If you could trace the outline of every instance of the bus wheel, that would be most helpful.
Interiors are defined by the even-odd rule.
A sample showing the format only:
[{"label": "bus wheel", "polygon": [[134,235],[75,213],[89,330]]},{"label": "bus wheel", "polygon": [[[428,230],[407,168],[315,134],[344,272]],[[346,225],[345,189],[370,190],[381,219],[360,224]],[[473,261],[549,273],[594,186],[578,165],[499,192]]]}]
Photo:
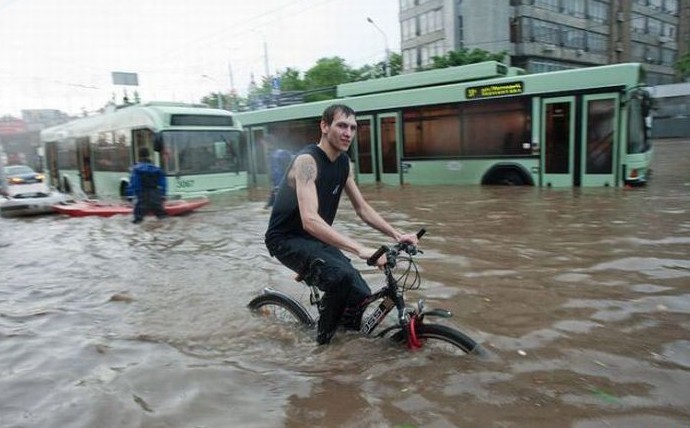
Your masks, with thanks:
[{"label": "bus wheel", "polygon": [[514,186],[521,185],[525,185],[524,180],[520,173],[513,171],[507,171],[499,178],[498,184]]},{"label": "bus wheel", "polygon": [[128,199],[127,190],[127,189],[129,186],[129,185],[126,181],[122,181],[120,184],[119,191],[119,195],[122,200]]},{"label": "bus wheel", "polygon": [[530,179],[524,173],[512,166],[504,167],[495,168],[488,172],[483,178],[481,182],[482,185],[508,185],[512,186],[533,185]]}]

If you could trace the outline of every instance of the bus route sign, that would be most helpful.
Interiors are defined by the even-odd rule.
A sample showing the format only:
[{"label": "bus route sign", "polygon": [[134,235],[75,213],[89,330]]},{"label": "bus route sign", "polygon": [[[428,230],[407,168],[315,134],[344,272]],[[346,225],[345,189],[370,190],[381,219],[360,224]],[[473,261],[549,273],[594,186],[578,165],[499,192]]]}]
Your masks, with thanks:
[{"label": "bus route sign", "polygon": [[472,99],[493,97],[502,96],[522,94],[524,91],[524,82],[520,81],[515,82],[505,83],[471,87],[467,88],[465,93],[466,99]]}]

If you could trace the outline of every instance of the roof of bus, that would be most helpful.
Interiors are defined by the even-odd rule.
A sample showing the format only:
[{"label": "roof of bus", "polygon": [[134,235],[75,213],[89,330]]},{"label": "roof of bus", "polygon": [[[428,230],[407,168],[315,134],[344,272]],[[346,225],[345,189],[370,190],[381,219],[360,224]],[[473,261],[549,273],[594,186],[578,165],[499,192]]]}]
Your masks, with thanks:
[{"label": "roof of bus", "polygon": [[420,72],[403,74],[383,79],[371,79],[364,81],[341,84],[337,86],[337,96],[341,98],[359,95],[378,93],[423,87],[485,79],[489,78],[507,76],[509,68],[505,65],[496,61],[487,61],[459,67],[451,67]]},{"label": "roof of bus", "polygon": [[[305,118],[319,118],[325,108],[334,103],[345,103],[359,113],[390,110],[405,107],[457,102],[467,100],[466,93],[467,88],[504,87],[519,85],[518,94],[563,93],[581,90],[589,90],[599,88],[633,88],[642,85],[644,70],[640,63],[623,63],[603,66],[581,68],[535,74],[523,74],[510,72],[504,77],[413,88],[320,101],[261,110],[238,113],[234,114],[242,126],[276,122]],[[462,73],[465,66],[451,68],[457,73]],[[492,99],[507,95],[491,96]],[[422,75],[429,72],[420,72],[416,74]]]},{"label": "roof of bus", "polygon": [[92,132],[120,129],[125,122],[129,128],[146,127],[156,129],[163,127],[171,115],[189,115],[200,114],[216,116],[233,116],[229,111],[211,108],[205,105],[168,102],[152,102],[148,103],[117,107],[110,107],[102,114],[80,118],[57,126],[47,128],[41,131],[42,140],[61,139],[73,134],[81,135]]}]

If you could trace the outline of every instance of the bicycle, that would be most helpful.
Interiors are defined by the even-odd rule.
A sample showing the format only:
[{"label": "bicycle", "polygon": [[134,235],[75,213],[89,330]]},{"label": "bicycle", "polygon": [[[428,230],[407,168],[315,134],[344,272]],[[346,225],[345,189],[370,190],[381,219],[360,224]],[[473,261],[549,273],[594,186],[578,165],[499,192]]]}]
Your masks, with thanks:
[{"label": "bicycle", "polygon": [[[437,340],[452,346],[455,351],[459,350],[468,354],[479,350],[479,345],[471,338],[453,327],[425,322],[426,317],[451,318],[451,312],[444,309],[425,310],[423,298],[419,300],[416,308],[405,305],[404,292],[417,289],[421,286],[421,279],[414,256],[422,252],[413,245],[405,243],[398,243],[391,247],[383,245],[366,261],[369,266],[374,266],[379,258],[385,253],[387,261],[383,267],[385,285],[361,302],[359,310],[364,310],[375,302],[382,300],[374,310],[363,317],[359,331],[365,336],[374,337],[389,337],[398,342],[405,343],[409,349],[420,349],[431,340]],[[315,328],[316,321],[302,303],[289,294],[267,287],[247,304],[250,310],[279,317],[284,314],[290,319],[307,328]],[[309,288],[310,294],[309,302],[321,312],[321,293],[316,282],[319,266],[325,262],[320,259],[316,260],[295,278],[299,282],[304,282]],[[393,309],[397,309],[397,323],[387,327],[374,335],[374,331]],[[417,234],[419,239],[426,231],[422,228]],[[400,267],[402,262],[405,266],[396,271]]]}]

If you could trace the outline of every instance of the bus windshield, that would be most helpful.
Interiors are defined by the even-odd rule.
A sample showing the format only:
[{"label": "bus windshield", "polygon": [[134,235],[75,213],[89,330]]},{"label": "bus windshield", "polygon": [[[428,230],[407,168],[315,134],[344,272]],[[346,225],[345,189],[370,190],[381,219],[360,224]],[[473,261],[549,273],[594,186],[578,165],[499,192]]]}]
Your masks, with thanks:
[{"label": "bus windshield", "polygon": [[187,130],[185,131],[166,131],[162,132],[163,145],[165,149],[165,169],[170,174],[183,174],[187,175],[194,174],[232,172],[238,172],[240,168],[240,131],[203,131]]}]

